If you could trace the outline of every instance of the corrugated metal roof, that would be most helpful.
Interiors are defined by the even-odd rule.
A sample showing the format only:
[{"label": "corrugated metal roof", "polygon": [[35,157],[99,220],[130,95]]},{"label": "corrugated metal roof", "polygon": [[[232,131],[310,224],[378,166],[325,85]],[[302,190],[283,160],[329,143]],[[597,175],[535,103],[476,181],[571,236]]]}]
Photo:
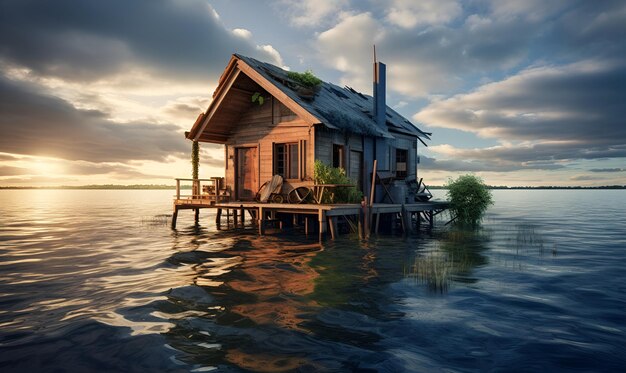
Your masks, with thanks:
[{"label": "corrugated metal roof", "polygon": [[393,138],[392,132],[397,132],[424,138],[431,139],[428,135],[420,130],[408,120],[387,106],[386,112],[387,122],[387,128],[383,128],[377,125],[373,117],[373,97],[359,92],[349,87],[342,87],[326,82],[322,82],[313,99],[307,99],[300,96],[294,88],[296,84],[288,76],[288,72],[274,65],[235,53],[236,57],[240,59],[268,80],[307,111],[321,120],[323,124],[329,128],[371,136]]}]

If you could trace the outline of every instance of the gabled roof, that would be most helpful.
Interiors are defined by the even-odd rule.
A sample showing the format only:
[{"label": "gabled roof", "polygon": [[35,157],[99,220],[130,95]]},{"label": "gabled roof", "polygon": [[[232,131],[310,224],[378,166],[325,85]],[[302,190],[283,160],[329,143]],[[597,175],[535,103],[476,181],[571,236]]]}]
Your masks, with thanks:
[{"label": "gabled roof", "polygon": [[[276,66],[248,57],[234,54],[220,80],[219,85],[214,94],[214,98],[205,114],[201,115],[195,123],[187,137],[195,139],[203,137],[203,133],[220,105],[223,99],[240,72],[245,74],[270,93],[304,120],[311,125],[320,123],[329,128],[368,136],[394,138],[393,133],[400,133],[421,138],[430,139],[428,135],[420,130],[408,120],[389,107],[386,110],[386,128],[377,125],[372,113],[374,101],[371,96],[360,93],[349,87],[340,87],[331,83],[322,82],[314,98],[310,99],[303,98],[293,89],[296,85],[288,76],[288,72]],[[215,142],[220,135],[210,134],[215,136]],[[205,139],[210,140],[210,135],[206,135]]]}]

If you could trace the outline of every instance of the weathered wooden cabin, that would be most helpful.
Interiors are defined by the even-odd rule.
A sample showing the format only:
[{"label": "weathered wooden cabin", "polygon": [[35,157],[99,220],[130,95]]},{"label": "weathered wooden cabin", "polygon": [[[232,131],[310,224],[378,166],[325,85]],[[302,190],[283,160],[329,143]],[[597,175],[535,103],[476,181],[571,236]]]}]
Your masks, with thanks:
[{"label": "weathered wooden cabin", "polygon": [[[251,201],[261,185],[277,174],[284,177],[283,192],[312,181],[315,159],[328,165],[344,168],[348,175],[367,196],[370,192],[373,163],[377,159],[377,172],[400,181],[416,177],[418,144],[429,137],[408,120],[387,106],[385,100],[385,64],[378,62],[374,65],[373,97],[360,93],[349,87],[341,87],[324,81],[314,90],[306,90],[288,76],[288,72],[276,66],[234,53],[223,73],[208,109],[200,115],[186,137],[192,140],[225,145],[225,187],[230,190],[232,201]],[[385,194],[376,192],[376,202],[381,202]]]}]

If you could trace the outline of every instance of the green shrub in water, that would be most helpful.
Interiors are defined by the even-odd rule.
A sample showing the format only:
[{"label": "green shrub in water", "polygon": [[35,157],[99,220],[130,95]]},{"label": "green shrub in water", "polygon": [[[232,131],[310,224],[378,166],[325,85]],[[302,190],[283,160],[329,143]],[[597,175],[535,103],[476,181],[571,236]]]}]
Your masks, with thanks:
[{"label": "green shrub in water", "polygon": [[462,175],[455,180],[451,180],[447,182],[446,186],[448,190],[447,195],[451,203],[450,207],[453,213],[456,217],[456,222],[462,225],[474,226],[478,225],[489,205],[493,204],[491,192],[479,177],[472,175]]},{"label": "green shrub in water", "polygon": [[[314,166],[314,180],[316,184],[357,184],[347,176],[344,169],[331,167],[316,159]],[[322,198],[322,203],[359,203],[362,198],[362,193],[354,187],[346,188],[343,187],[334,189],[334,201],[330,200],[328,189]]]}]

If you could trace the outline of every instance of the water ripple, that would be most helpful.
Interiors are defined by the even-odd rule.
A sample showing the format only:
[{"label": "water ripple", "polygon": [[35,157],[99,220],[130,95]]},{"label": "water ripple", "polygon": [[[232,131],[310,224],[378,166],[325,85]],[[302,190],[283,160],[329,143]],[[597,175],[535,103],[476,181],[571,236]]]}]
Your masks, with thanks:
[{"label": "water ripple", "polygon": [[[626,199],[621,191],[495,191],[496,202],[479,231],[463,231],[444,227],[407,236],[380,236],[364,242],[345,237],[319,245],[315,237],[307,238],[297,230],[291,235],[258,237],[253,227],[235,231],[217,231],[213,225],[194,227],[192,214],[181,214],[178,231],[168,229],[171,191],[1,191],[0,200],[0,367],[3,371],[75,370],[84,371],[459,371],[509,370],[532,371],[620,371],[626,362],[621,353],[626,336],[626,259]],[[202,212],[202,223],[214,221],[214,212]],[[22,205],[22,201],[32,201],[35,207]]]}]

